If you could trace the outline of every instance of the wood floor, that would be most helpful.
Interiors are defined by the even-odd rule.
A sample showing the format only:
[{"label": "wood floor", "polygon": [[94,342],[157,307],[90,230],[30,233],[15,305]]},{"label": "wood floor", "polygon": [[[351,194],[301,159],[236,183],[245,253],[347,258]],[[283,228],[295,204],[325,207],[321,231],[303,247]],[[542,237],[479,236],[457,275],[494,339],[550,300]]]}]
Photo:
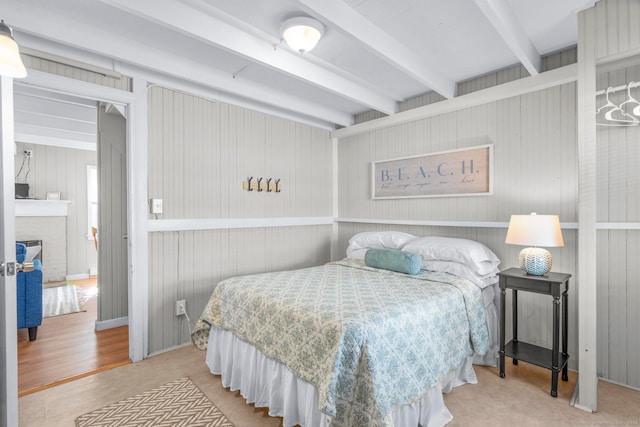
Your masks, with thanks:
[{"label": "wood floor", "polygon": [[[86,311],[82,312],[52,317],[44,318],[42,325],[38,328],[36,341],[29,342],[27,329],[18,330],[18,391],[21,396],[108,369],[130,363],[128,356],[128,327],[124,326],[97,332],[95,330],[95,321],[97,317],[97,297],[94,295],[85,302]],[[97,279],[93,277],[88,279],[71,282],[86,291],[96,289]]]}]

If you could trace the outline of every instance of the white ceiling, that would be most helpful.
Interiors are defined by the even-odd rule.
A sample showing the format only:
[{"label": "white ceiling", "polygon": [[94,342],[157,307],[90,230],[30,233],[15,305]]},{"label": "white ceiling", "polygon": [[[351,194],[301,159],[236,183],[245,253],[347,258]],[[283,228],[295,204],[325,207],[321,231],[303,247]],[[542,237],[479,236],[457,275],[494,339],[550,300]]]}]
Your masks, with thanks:
[{"label": "white ceiling", "polygon": [[[577,38],[577,12],[594,4],[596,0],[102,0],[4,0],[0,18],[14,28],[14,35],[20,45],[57,54],[130,74],[138,71],[172,79],[178,78],[222,99],[232,100],[280,115],[331,128],[353,124],[353,115],[373,109],[389,114],[396,112],[398,102],[431,91],[452,99],[458,82],[520,63],[532,74],[540,72],[540,57],[575,45]],[[326,33],[312,52],[301,55],[280,41],[279,28],[284,20],[294,16],[312,16],[324,24]]]},{"label": "white ceiling", "polygon": [[90,150],[96,150],[97,134],[97,102],[66,95],[24,85],[16,84],[14,92],[15,140],[23,143],[51,145],[62,147]]}]

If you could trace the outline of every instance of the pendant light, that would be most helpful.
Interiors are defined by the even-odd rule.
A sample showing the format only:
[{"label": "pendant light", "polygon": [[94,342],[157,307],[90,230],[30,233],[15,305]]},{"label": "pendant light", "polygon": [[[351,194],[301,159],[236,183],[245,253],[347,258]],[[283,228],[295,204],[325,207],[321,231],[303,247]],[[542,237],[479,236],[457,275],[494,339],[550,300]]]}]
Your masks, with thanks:
[{"label": "pendant light", "polygon": [[27,74],[25,67],[21,59],[18,46],[13,37],[11,28],[4,23],[4,20],[0,20],[0,75],[15,78],[24,78]]}]

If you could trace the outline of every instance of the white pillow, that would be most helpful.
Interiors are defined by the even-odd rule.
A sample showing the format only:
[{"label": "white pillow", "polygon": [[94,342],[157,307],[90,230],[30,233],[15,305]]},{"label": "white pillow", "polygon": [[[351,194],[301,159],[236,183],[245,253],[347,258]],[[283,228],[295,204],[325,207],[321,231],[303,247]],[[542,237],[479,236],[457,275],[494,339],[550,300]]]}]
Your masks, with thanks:
[{"label": "white pillow", "polygon": [[423,261],[422,265],[423,269],[432,271],[449,273],[466,279],[477,285],[481,289],[494,284],[498,281],[497,274],[500,270],[496,267],[494,272],[483,276],[475,273],[465,265],[457,262],[449,261]]},{"label": "white pillow", "polygon": [[394,231],[377,231],[373,232],[363,232],[355,234],[349,241],[349,245],[347,249],[347,257],[352,258],[364,258],[364,253],[360,250],[377,249],[400,249],[409,242],[417,238],[416,236],[406,233]]},{"label": "white pillow", "polygon": [[451,261],[460,263],[465,265],[476,274],[483,276],[490,274],[495,271],[500,262],[499,258],[489,249],[481,243],[476,241],[466,239],[430,236],[414,239],[405,245],[402,250],[419,254],[424,261]]},{"label": "white pillow", "polygon": [[350,245],[347,249],[347,257],[353,259],[360,259],[364,260],[366,253],[369,249],[369,248],[352,249]]},{"label": "white pillow", "polygon": [[25,260],[28,261],[33,261],[34,258],[38,255],[41,250],[41,246],[39,245],[35,245],[37,246],[28,246],[26,247],[26,251]]}]

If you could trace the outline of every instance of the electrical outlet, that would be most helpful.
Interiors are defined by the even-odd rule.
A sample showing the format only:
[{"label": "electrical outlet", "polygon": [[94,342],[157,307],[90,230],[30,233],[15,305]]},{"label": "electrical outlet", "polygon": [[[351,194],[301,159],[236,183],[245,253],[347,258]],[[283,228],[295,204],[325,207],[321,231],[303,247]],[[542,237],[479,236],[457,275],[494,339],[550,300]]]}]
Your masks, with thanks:
[{"label": "electrical outlet", "polygon": [[29,158],[33,157],[33,151],[31,150],[24,150],[24,155]]},{"label": "electrical outlet", "polygon": [[175,315],[178,316],[180,316],[186,314],[186,301],[184,300],[180,300],[176,301]]}]

